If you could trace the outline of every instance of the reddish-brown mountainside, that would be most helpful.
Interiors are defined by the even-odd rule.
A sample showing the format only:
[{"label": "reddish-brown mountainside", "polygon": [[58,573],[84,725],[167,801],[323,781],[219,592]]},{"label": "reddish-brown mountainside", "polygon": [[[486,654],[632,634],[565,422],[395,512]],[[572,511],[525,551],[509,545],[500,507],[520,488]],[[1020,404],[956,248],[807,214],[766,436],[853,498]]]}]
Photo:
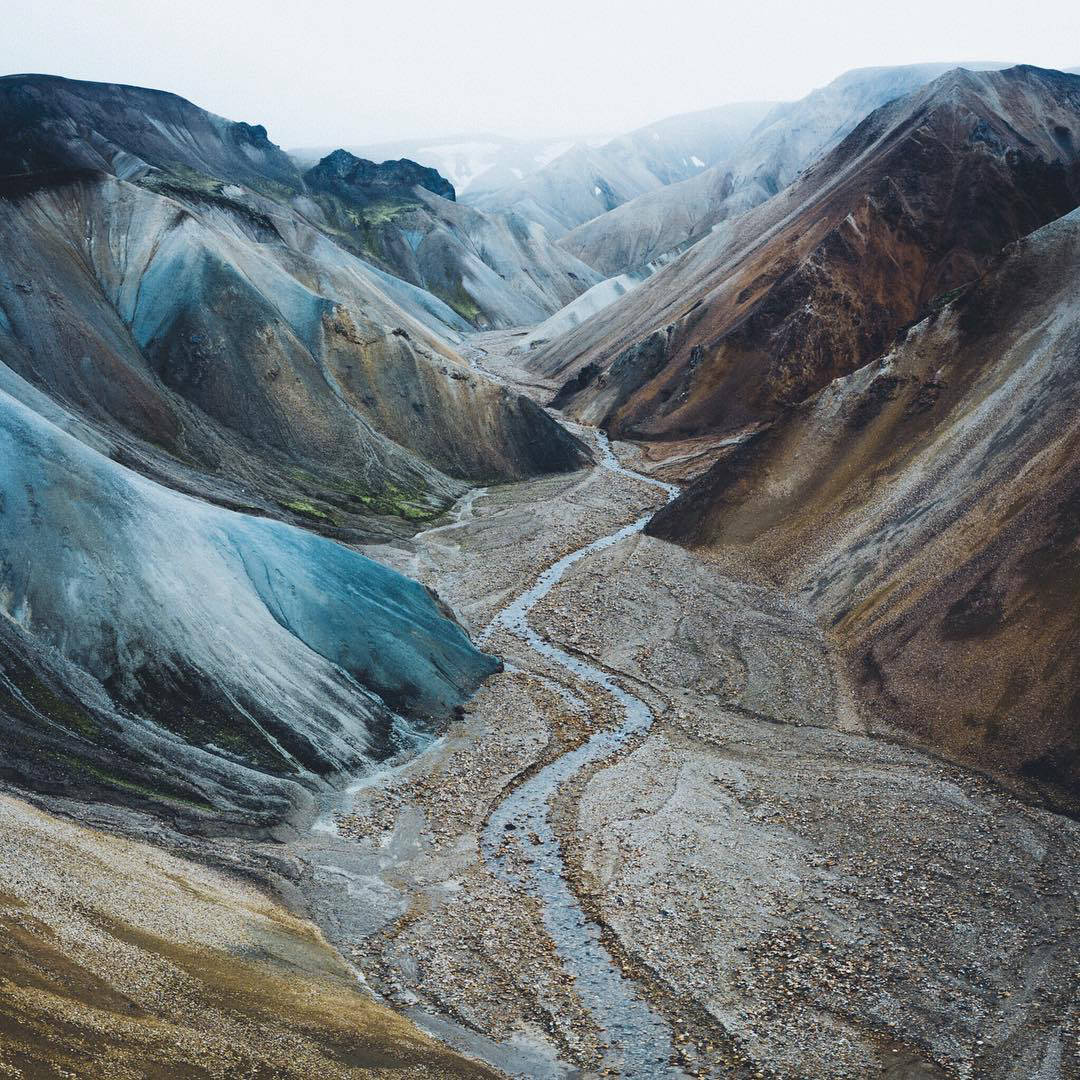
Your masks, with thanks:
[{"label": "reddish-brown mountainside", "polygon": [[842,143],[771,201],[723,226],[619,302],[530,356],[534,370],[566,381],[554,402],[575,416],[628,436],[664,439],[735,430],[759,423],[883,353],[899,331],[926,313],[932,301],[978,276],[1005,244],[1066,213],[1080,202],[1080,76],[1017,66],[1005,71],[951,71],[918,91],[871,113]]},{"label": "reddish-brown mountainside", "polygon": [[901,727],[953,756],[1047,781],[1074,807],[1080,795],[1080,309],[1080,209],[1014,244],[991,272],[907,333],[895,349],[790,410],[698,480],[649,526],[655,534],[712,551],[724,563],[799,590],[850,660],[853,677],[874,723]]}]

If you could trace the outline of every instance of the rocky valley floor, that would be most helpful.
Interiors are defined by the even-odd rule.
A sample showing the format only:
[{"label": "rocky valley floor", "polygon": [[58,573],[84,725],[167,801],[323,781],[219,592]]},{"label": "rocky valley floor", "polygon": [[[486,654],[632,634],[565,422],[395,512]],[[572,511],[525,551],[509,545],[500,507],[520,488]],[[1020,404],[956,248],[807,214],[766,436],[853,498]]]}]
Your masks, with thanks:
[{"label": "rocky valley floor", "polygon": [[[314,829],[282,844],[192,837],[130,810],[47,800],[50,808],[133,841],[90,832],[9,801],[3,815],[10,873],[0,884],[0,916],[18,944],[0,1009],[12,1075],[63,1075],[73,1059],[49,1050],[58,1023],[70,1048],[108,1044],[100,1075],[138,1075],[140,1060],[183,1060],[213,1076],[260,1068],[281,1075],[505,1075],[525,1077],[1030,1078],[1061,1080],[1080,1076],[1079,825],[1023,803],[982,777],[909,747],[866,735],[820,628],[789,596],[736,579],[684,549],[633,530],[668,498],[654,477],[681,480],[721,447],[682,449],[664,459],[653,448],[617,444],[620,468],[589,429],[569,427],[597,447],[597,468],[469,492],[436,528],[365,552],[434,588],[473,636],[505,661],[440,738],[328,800]],[[453,1057],[374,1001],[362,1016],[356,978],[383,1002],[477,1064]],[[264,883],[311,926],[226,874],[153,850],[158,847]],[[472,359],[515,384],[503,334]],[[211,1014],[196,1006],[229,969],[232,989]],[[79,874],[36,873],[34,861],[50,850]],[[350,1044],[351,1024],[372,1033],[367,1047]]]},{"label": "rocky valley floor", "polygon": [[796,102],[727,104],[563,151],[469,142],[442,145],[461,185],[422,160],[367,160],[342,147],[289,155],[260,123],[232,122],[164,90],[30,74],[0,80],[0,1080],[506,1077],[527,1080],[1080,1080],[1080,75],[1033,64],[857,68]]},{"label": "rocky valley floor", "polygon": [[[657,1020],[656,1061],[620,1068],[620,1033],[544,903],[523,882],[549,859],[547,839],[499,814],[509,795],[591,737],[624,724],[624,707],[608,689],[545,656],[493,618],[557,559],[619,529],[663,502],[664,492],[625,473],[599,467],[570,475],[474,492],[459,503],[452,521],[406,542],[367,552],[434,587],[468,628],[506,661],[445,735],[412,759],[357,786],[287,858],[304,904],[379,995],[452,1045],[519,1076],[996,1077],[1053,1079],[1080,1076],[1078,825],[1022,803],[984,779],[913,749],[866,736],[817,626],[785,595],[725,577],[683,549],[637,534],[576,561],[527,616],[538,635],[647,704],[656,721],[552,787],[550,819],[566,876],[605,954]],[[619,446],[626,459],[641,463],[642,451]]]}]

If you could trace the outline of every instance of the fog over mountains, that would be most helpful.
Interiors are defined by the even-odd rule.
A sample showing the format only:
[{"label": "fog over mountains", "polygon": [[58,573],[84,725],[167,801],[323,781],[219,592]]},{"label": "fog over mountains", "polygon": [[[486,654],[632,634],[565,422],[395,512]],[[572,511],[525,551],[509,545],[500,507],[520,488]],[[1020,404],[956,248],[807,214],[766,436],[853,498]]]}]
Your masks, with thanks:
[{"label": "fog over mountains", "polygon": [[13,1076],[580,1076],[1064,1080],[1080,1076],[1080,824],[1080,72],[988,61],[856,68],[796,101],[733,102],[586,139],[474,135],[284,150],[257,118],[229,120],[165,90],[33,74],[0,77],[0,837],[0,1062]]}]

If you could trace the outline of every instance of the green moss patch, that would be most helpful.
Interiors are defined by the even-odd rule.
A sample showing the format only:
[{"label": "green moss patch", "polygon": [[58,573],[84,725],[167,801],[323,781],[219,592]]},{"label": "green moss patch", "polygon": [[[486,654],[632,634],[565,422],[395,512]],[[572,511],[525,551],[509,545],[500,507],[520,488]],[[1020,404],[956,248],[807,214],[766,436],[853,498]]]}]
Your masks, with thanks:
[{"label": "green moss patch", "polygon": [[319,508],[309,501],[301,499],[279,501],[279,505],[288,510],[301,516],[320,523],[329,524],[339,524],[337,517],[330,512]]},{"label": "green moss patch", "polygon": [[[4,656],[3,663],[5,673],[31,708],[75,733],[89,739],[94,739],[101,733],[98,723],[82,709],[61,697],[33,674],[29,667],[9,656]],[[19,699],[0,685],[0,700],[5,708],[31,724],[40,724],[40,720]]]},{"label": "green moss patch", "polygon": [[91,777],[106,786],[113,787],[151,799],[211,812],[215,808],[210,804],[168,788],[155,788],[119,773],[99,767],[70,755],[60,755],[61,759],[78,771]]},{"label": "green moss patch", "polygon": [[475,325],[486,321],[482,311],[465,288],[463,282],[459,279],[451,289],[430,289],[436,296],[441,299],[458,314],[467,321]]},{"label": "green moss patch", "polygon": [[[378,491],[362,484],[328,478],[317,478],[297,468],[291,477],[298,487],[319,491],[318,500],[339,506],[343,510],[362,510],[367,513],[382,516],[395,516],[412,522],[423,522],[439,517],[446,507],[440,505],[432,506],[423,489],[405,490],[390,482]],[[298,499],[294,501],[284,501],[279,504],[314,521],[338,523],[333,514],[320,509],[307,499]]]}]

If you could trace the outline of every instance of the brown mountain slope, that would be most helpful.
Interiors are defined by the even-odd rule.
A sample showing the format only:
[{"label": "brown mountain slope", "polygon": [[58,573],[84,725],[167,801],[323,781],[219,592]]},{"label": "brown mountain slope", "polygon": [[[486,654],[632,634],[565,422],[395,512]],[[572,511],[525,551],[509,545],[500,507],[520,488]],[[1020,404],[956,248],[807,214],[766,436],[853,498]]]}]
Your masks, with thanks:
[{"label": "brown mountain slope", "polygon": [[1001,72],[951,71],[924,88],[875,111],[834,150],[777,197],[719,229],[616,304],[531,356],[534,370],[567,380],[555,402],[576,417],[603,424],[615,433],[661,439],[735,430],[765,419],[880,354],[899,330],[923,315],[931,300],[977,276],[1004,244],[1067,212],[1080,202],[1080,77],[1018,66]]},{"label": "brown mountain slope", "polygon": [[649,526],[658,535],[716,551],[718,559],[800,590],[850,659],[851,670],[874,724],[903,727],[922,741],[963,759],[1047,781],[1073,806],[1080,797],[1080,310],[1080,210],[1012,246],[998,267],[911,331],[893,351],[792,409],[704,476]]},{"label": "brown mountain slope", "polygon": [[245,883],[139,843],[83,828],[6,795],[0,798],[0,832],[6,857],[0,865],[0,1064],[6,1077],[77,1077],[93,1080],[253,1077],[302,1078],[493,1078],[496,1073],[441,1046],[363,991],[355,972],[310,923],[296,917]]}]

